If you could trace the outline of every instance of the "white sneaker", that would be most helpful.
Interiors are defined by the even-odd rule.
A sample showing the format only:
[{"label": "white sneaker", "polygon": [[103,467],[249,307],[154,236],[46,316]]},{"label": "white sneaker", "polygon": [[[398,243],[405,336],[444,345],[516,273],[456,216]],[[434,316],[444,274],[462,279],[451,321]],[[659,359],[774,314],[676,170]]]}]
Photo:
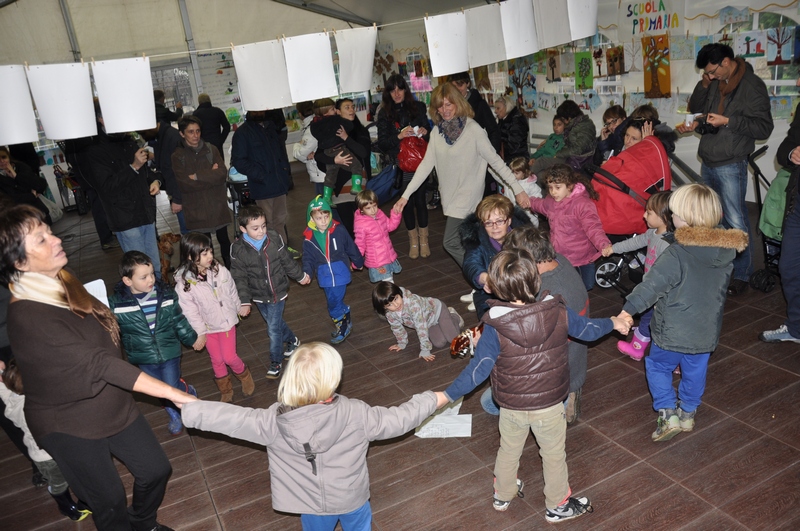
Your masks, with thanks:
[{"label": "white sneaker", "polygon": [[473,296],[475,292],[475,290],[474,290],[469,293],[460,297],[460,301],[464,303],[469,303],[473,301]]},{"label": "white sneaker", "polygon": [[472,302],[468,305],[467,310],[470,311],[474,311],[476,310],[476,306],[475,306],[474,302]]}]

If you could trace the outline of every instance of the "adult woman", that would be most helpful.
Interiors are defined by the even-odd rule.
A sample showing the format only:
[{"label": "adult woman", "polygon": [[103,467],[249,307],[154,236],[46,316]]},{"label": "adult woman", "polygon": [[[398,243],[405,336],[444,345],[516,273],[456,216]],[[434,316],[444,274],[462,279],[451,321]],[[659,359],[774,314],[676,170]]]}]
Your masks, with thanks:
[{"label": "adult woman", "polygon": [[[38,445],[55,459],[75,493],[91,507],[97,530],[169,530],[156,522],[156,512],[162,500],[171,466],[147,422],[139,412],[129,391],[136,391],[182,404],[195,398],[145,374],[122,359],[119,344],[119,328],[110,310],[87,292],[79,280],[64,268],[67,258],[59,239],[51,233],[40,211],[30,206],[17,206],[0,213],[0,282],[8,282],[13,297],[7,316],[10,342],[24,381],[26,399],[25,414],[31,432]],[[126,464],[134,477],[133,502],[129,510],[123,485],[111,454]]]},{"label": "adult woman", "polygon": [[227,169],[221,155],[215,146],[201,139],[201,120],[194,116],[183,116],[178,123],[179,132],[183,140],[182,145],[171,155],[172,165],[176,180],[183,196],[182,204],[187,230],[205,233],[210,237],[210,232],[215,232],[225,266],[230,269],[230,240],[228,234],[228,226],[231,222],[231,213],[227,206],[226,189]]},{"label": "adult woman", "polygon": [[517,108],[515,99],[507,95],[500,95],[495,98],[494,109],[499,122],[501,145],[501,155],[506,164],[518,157],[530,158],[530,153],[528,145],[529,129],[528,119]]},{"label": "adult woman", "polygon": [[402,211],[412,194],[420,187],[431,171],[435,168],[439,177],[439,188],[446,221],[443,246],[461,268],[464,257],[464,251],[458,231],[463,220],[475,209],[482,198],[484,189],[484,177],[488,164],[492,166],[502,183],[513,190],[518,206],[528,209],[530,201],[513,174],[497,154],[489,141],[485,131],[472,119],[473,111],[458,89],[449,83],[436,86],[432,94],[429,112],[437,129],[432,135],[426,154],[412,180],[394,206],[395,210]]},{"label": "adult woman", "polygon": [[556,109],[556,115],[566,122],[564,133],[564,145],[557,153],[555,157],[538,159],[532,166],[531,171],[536,175],[557,164],[567,164],[575,168],[581,167],[587,162],[592,161],[597,141],[595,125],[589,116],[585,115],[574,100],[566,100]]},{"label": "adult woman", "polygon": [[[396,74],[389,77],[382,95],[382,106],[378,114],[377,124],[378,132],[378,146],[382,152],[394,159],[399,155],[402,139],[420,134],[427,142],[429,138],[429,125],[424,104],[415,100],[403,77]],[[426,257],[430,255],[428,239],[428,213],[425,189],[410,194],[410,200],[403,211],[404,224],[409,233],[409,258]],[[403,193],[413,177],[414,172],[403,172]],[[413,127],[417,127],[416,133]]]},{"label": "adult woman", "polygon": [[49,216],[49,211],[38,196],[46,190],[47,184],[44,179],[34,174],[32,170],[25,164],[15,160],[11,160],[10,151],[5,147],[0,147],[0,191],[10,197],[14,204],[25,204],[33,206],[43,212],[46,217],[47,224],[51,225],[52,221]]},{"label": "adult woman", "polygon": [[619,105],[612,105],[602,114],[603,125],[597,143],[594,159],[595,165],[600,165],[611,156],[622,151],[624,144],[624,134],[629,120],[623,107]]}]

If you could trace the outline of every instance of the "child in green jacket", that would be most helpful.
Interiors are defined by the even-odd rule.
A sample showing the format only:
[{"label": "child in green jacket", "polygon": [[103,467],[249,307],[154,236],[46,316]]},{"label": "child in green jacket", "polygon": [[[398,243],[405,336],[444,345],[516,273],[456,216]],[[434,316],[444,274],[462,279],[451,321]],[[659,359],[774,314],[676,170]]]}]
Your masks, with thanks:
[{"label": "child in green jacket", "polygon": [[554,133],[548,136],[548,138],[539,145],[536,152],[532,156],[533,159],[546,158],[553,158],[564,145],[564,138],[563,134],[565,127],[565,123],[557,114],[553,119],[553,129]]}]

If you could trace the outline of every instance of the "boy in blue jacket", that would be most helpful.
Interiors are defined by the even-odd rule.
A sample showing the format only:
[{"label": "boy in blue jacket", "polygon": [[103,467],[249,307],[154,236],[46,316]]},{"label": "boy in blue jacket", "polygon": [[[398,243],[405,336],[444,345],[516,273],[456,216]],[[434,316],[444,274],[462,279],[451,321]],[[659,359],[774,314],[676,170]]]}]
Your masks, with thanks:
[{"label": "boy in blue jacket", "polygon": [[328,311],[336,327],[336,331],[332,335],[331,344],[338,344],[344,341],[352,331],[352,324],[350,316],[350,307],[344,303],[346,287],[351,281],[350,269],[359,270],[363,268],[363,257],[348,232],[339,222],[332,220],[330,205],[320,194],[309,203],[307,214],[308,228],[304,230],[303,253],[303,271],[313,279],[315,273],[320,287],[324,290],[327,301]]}]

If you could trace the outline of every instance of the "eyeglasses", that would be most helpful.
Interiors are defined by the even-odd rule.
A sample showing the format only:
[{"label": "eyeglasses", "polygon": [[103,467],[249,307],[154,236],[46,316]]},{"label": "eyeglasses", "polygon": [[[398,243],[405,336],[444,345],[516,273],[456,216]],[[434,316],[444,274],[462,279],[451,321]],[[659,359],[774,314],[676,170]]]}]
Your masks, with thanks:
[{"label": "eyeglasses", "polygon": [[603,123],[604,127],[610,127],[614,124],[619,122],[622,120],[619,118],[615,118]]},{"label": "eyeglasses", "polygon": [[504,218],[504,219],[493,221],[484,221],[483,224],[486,228],[500,227],[508,222],[509,218]]},{"label": "eyeglasses", "polygon": [[716,74],[714,73],[720,68],[721,64],[720,62],[712,71],[708,72],[705,72],[704,70],[705,75],[709,76],[710,77]]}]

